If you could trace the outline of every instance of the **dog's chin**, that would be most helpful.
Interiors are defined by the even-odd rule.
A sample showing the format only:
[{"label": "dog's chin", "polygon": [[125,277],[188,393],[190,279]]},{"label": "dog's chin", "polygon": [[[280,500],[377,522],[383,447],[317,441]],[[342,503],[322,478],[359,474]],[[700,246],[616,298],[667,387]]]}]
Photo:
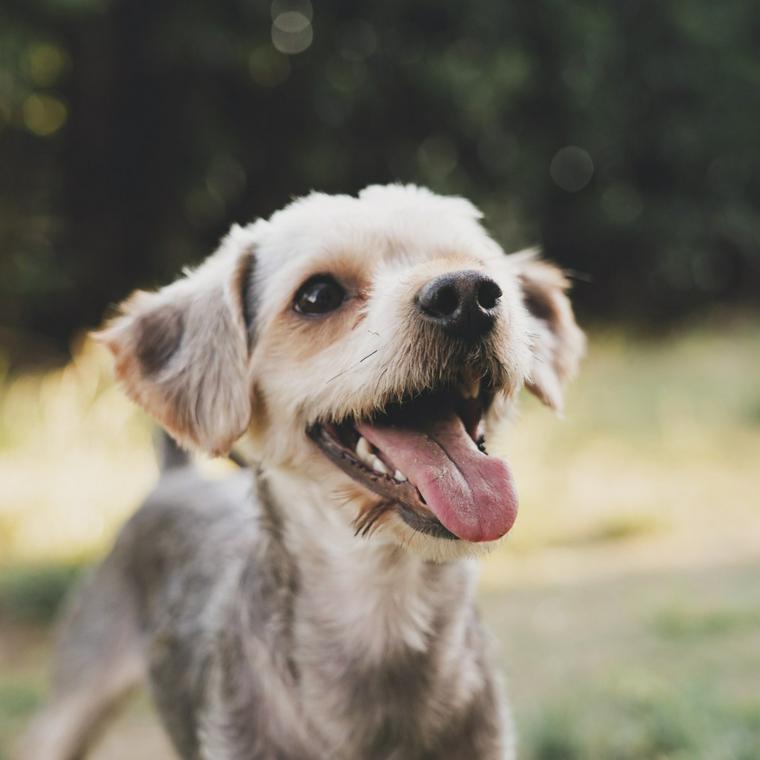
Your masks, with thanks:
[{"label": "dog's chin", "polygon": [[464,387],[460,384],[429,391],[406,394],[384,405],[380,411],[361,417],[315,422],[307,427],[307,434],[326,457],[366,495],[353,524],[357,535],[391,534],[396,542],[429,559],[438,560],[481,554],[494,546],[511,528],[516,515],[517,500],[507,463],[486,453],[482,419],[494,399],[493,388],[478,382]]},{"label": "dog's chin", "polygon": [[430,533],[423,532],[410,526],[399,513],[391,512],[375,534],[381,540],[388,540],[402,549],[426,561],[441,563],[464,559],[475,559],[485,556],[501,543],[502,539],[476,543],[459,539],[454,540],[436,537]]},{"label": "dog's chin", "polygon": [[486,555],[501,543],[502,539],[477,543],[459,539],[451,534],[431,515],[424,524],[418,517],[410,518],[409,511],[402,505],[397,503],[382,512],[382,516],[373,523],[371,530],[361,531],[356,526],[366,523],[366,516],[378,503],[376,495],[340,473],[322,470],[321,481],[325,484],[330,483],[331,498],[343,506],[341,521],[345,519],[358,539],[377,546],[394,546],[423,560],[441,563],[466,558],[475,559]]}]

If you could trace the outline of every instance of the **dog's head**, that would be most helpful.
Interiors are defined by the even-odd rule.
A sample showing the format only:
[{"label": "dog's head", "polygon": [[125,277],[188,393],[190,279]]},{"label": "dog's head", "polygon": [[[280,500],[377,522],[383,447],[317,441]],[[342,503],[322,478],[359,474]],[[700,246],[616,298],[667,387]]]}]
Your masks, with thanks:
[{"label": "dog's head", "polygon": [[216,454],[225,452],[246,433],[263,465],[315,483],[360,532],[402,543],[429,556],[448,556],[504,536],[515,519],[517,499],[507,463],[486,454],[485,441],[523,384],[555,410],[562,405],[562,384],[574,373],[585,343],[565,294],[567,282],[559,270],[528,253],[507,256],[480,226],[480,213],[465,199],[439,196],[412,186],[369,187],[356,197],[313,194],[296,201],[267,220],[231,230],[218,251],[199,268],[159,292],[134,294],[100,336],[115,355],[117,373],[128,393],[182,443]]}]

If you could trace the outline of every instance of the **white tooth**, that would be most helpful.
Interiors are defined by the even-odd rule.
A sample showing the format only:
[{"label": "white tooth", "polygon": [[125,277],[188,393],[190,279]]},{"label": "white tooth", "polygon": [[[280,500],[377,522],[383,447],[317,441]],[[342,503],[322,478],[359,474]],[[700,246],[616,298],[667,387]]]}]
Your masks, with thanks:
[{"label": "white tooth", "polygon": [[373,456],[371,465],[374,470],[382,474],[387,474],[387,469],[383,462],[376,456]]},{"label": "white tooth", "polygon": [[356,452],[360,460],[369,466],[372,466],[373,455],[369,443],[364,437],[360,437],[356,445]]},{"label": "white tooth", "polygon": [[395,480],[401,482],[405,482],[407,481],[407,477],[400,471],[399,470],[395,470],[394,477]]}]

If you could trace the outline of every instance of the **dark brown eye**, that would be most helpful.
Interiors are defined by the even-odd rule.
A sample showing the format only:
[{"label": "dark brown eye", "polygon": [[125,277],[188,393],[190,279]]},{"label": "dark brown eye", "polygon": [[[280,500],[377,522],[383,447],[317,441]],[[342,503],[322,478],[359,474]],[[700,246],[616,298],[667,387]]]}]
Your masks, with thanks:
[{"label": "dark brown eye", "polygon": [[318,275],[308,280],[297,292],[294,302],[294,309],[301,314],[312,315],[325,314],[338,308],[344,302],[346,294],[342,286],[329,275]]}]

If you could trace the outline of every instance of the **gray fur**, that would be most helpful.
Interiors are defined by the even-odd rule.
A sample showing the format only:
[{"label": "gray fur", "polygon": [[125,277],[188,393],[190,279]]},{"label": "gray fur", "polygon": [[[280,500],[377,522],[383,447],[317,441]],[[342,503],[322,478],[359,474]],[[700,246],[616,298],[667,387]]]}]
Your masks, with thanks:
[{"label": "gray fur", "polygon": [[[192,760],[324,760],[405,760],[510,757],[510,738],[504,735],[501,698],[485,661],[483,635],[471,603],[468,560],[435,565],[393,547],[375,561],[392,576],[402,562],[419,583],[418,594],[433,616],[423,632],[423,649],[391,634],[382,644],[389,654],[378,662],[364,657],[361,641],[347,641],[328,610],[318,609],[305,598],[308,577],[314,580],[333,559],[316,550],[299,557],[288,548],[288,506],[275,501],[264,475],[243,470],[222,481],[204,480],[192,466],[166,470],[153,493],[123,529],[112,552],[79,591],[63,624],[57,655],[60,668],[54,699],[36,726],[39,735],[59,717],[67,723],[57,747],[26,756],[38,760],[70,760],[80,756],[91,739],[99,717],[138,680],[142,671],[134,667],[120,688],[102,688],[116,660],[134,652],[140,655],[156,705],[179,756]],[[97,695],[101,708],[65,717],[73,695],[87,691]],[[336,609],[353,604],[352,598],[337,600]],[[385,592],[390,599],[398,592],[391,582]],[[367,592],[357,585],[357,598]]]},{"label": "gray fur", "polygon": [[[181,443],[214,455],[227,454],[241,439],[266,470],[255,474],[244,468],[225,480],[204,481],[178,446],[164,440],[161,481],[122,531],[113,550],[76,595],[62,624],[56,653],[57,671],[51,701],[29,730],[25,760],[72,760],[82,756],[110,709],[144,677],[178,754],[189,760],[508,760],[514,757],[511,725],[473,605],[473,559],[499,537],[473,543],[427,535],[389,511],[368,537],[353,532],[376,498],[327,459],[307,435],[316,422],[369,419],[390,402],[430,389],[462,387],[471,398],[485,376],[495,397],[482,421],[485,435],[508,415],[515,393],[524,383],[548,405],[560,409],[563,383],[574,373],[585,345],[566,296],[566,277],[530,252],[506,258],[479,223],[480,213],[462,198],[444,198],[411,186],[369,187],[355,198],[314,193],[265,220],[232,229],[206,263],[160,291],[133,295],[98,337],[112,351],[120,384]],[[423,321],[413,303],[425,282],[463,269],[483,271],[503,295],[493,313],[493,330],[475,347],[465,347]],[[345,308],[319,320],[298,320],[291,301],[299,282],[326,267],[336,267],[347,280]]]}]

